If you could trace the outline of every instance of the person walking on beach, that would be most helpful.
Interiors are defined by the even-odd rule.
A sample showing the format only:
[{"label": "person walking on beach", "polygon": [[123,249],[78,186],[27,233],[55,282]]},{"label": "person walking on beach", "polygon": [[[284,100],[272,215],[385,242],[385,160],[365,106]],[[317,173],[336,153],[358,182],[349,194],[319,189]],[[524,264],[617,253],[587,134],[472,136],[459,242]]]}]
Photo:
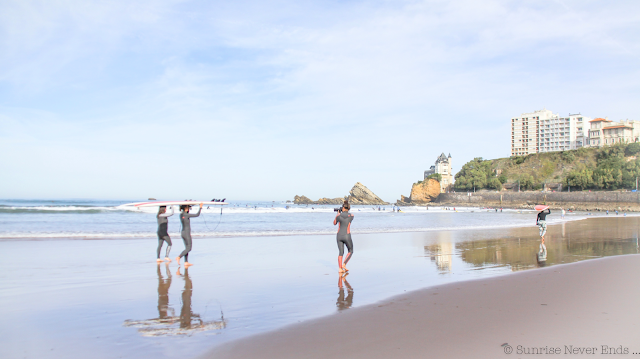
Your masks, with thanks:
[{"label": "person walking on beach", "polygon": [[[350,231],[350,225],[353,220],[354,216],[348,212],[350,209],[350,205],[347,200],[345,200],[340,213],[335,218],[333,222],[334,225],[338,224],[339,226],[337,237],[337,243],[339,250],[339,255],[338,259],[339,267],[339,272],[342,273],[348,271],[346,267],[347,262],[350,260],[353,252],[353,244]],[[343,264],[344,245],[347,245],[348,253]]]},{"label": "person walking on beach", "polygon": [[169,254],[171,249],[172,243],[170,238],[168,234],[168,218],[174,214],[174,210],[171,206],[171,213],[166,213],[166,206],[160,206],[157,216],[158,229],[157,232],[158,237],[157,258],[158,263],[163,262],[160,258],[160,254],[162,247],[165,241],[167,244],[166,252],[164,261],[170,262]]},{"label": "person walking on beach", "polygon": [[180,220],[182,225],[181,236],[185,245],[185,249],[183,251],[176,259],[179,266],[180,264],[180,259],[185,256],[185,268],[192,265],[188,260],[188,255],[192,248],[192,241],[190,223],[190,218],[197,217],[200,215],[203,205],[204,204],[200,203],[198,212],[195,214],[189,214],[190,209],[190,205],[182,205],[181,208]]},{"label": "person walking on beach", "polygon": [[539,227],[539,231],[542,241],[543,244],[545,240],[544,236],[546,233],[546,226],[547,228],[546,221],[546,216],[551,213],[549,208],[547,208],[545,213],[545,210],[540,211],[537,215],[537,221],[536,223]]},{"label": "person walking on beach", "polygon": [[563,207],[562,209],[561,216],[562,219],[564,219],[565,215],[565,211]]}]

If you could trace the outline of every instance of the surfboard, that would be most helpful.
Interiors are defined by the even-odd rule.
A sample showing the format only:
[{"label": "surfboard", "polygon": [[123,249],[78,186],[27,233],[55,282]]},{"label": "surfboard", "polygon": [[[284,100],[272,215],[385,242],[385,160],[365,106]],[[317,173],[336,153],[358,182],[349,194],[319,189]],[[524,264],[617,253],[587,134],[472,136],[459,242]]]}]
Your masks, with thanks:
[{"label": "surfboard", "polygon": [[182,205],[186,205],[197,206],[201,203],[208,206],[213,205],[228,205],[228,202],[197,201],[156,201],[154,202],[142,202],[125,204],[125,206],[144,207],[156,207],[161,206]]},{"label": "surfboard", "polygon": [[549,206],[543,205],[537,205],[533,208],[537,211],[543,211],[549,208]]}]

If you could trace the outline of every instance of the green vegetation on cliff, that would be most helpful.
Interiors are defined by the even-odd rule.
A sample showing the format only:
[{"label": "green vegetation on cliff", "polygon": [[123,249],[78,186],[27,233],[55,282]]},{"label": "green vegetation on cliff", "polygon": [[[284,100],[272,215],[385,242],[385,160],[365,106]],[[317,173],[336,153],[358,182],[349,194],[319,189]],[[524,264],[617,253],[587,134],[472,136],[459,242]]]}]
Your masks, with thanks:
[{"label": "green vegetation on cliff", "polygon": [[558,152],[542,153],[489,160],[475,158],[464,165],[455,176],[456,180],[454,186],[455,190],[492,189],[498,190],[504,187],[510,188],[519,185],[521,190],[535,190],[542,189],[543,185],[555,187],[561,184],[564,191],[569,186],[573,189],[605,189],[609,190],[624,189],[634,189],[636,185],[636,177],[640,175],[640,158],[635,157],[640,154],[640,142],[629,144],[618,144],[601,148],[581,148],[577,150]]}]

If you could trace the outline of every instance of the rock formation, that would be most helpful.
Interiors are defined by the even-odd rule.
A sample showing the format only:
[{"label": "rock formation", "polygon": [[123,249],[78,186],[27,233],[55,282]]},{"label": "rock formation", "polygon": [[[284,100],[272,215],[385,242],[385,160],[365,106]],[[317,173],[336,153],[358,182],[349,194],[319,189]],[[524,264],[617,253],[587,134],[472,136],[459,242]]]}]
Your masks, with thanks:
[{"label": "rock formation", "polygon": [[357,182],[350,191],[347,198],[350,204],[355,205],[379,205],[388,204],[376,195],[370,190],[365,186],[359,182]]},{"label": "rock formation", "polygon": [[433,179],[427,179],[427,180],[413,184],[409,198],[401,195],[401,199],[397,201],[396,205],[423,205],[433,201],[437,198],[440,193],[440,184],[437,180]]},{"label": "rock formation", "polygon": [[321,198],[317,201],[313,201],[305,196],[301,196],[295,195],[293,203],[296,204],[313,204],[342,205],[345,199],[347,199],[351,205],[378,205],[389,204],[381,199],[365,186],[359,182],[357,182],[350,191],[348,196],[341,198]]},{"label": "rock formation", "polygon": [[302,196],[295,195],[293,203],[296,204],[313,204],[314,202],[312,200],[305,196],[304,195]]}]

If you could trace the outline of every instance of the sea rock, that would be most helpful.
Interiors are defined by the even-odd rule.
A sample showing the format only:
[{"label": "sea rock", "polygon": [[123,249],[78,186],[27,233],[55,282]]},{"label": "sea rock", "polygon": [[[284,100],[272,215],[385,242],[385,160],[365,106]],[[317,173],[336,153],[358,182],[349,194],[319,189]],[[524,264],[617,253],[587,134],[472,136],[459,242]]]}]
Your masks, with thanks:
[{"label": "sea rock", "polygon": [[332,198],[334,199],[328,198],[320,198],[319,200],[314,203],[317,204],[323,204],[340,205],[344,203],[345,198]]},{"label": "sea rock", "polygon": [[402,195],[401,194],[401,199],[397,201],[397,205],[421,205],[426,204],[435,200],[439,196],[440,192],[440,184],[437,180],[433,179],[427,179],[427,180],[413,184],[410,195],[408,198]]},{"label": "sea rock", "polygon": [[313,204],[314,202],[312,200],[305,196],[304,195],[302,196],[295,195],[293,203],[296,204]]},{"label": "sea rock", "polygon": [[378,205],[389,204],[381,199],[365,186],[359,182],[357,182],[350,191],[348,196],[341,198],[320,198],[318,201],[314,201],[305,196],[301,196],[295,195],[293,203],[296,204],[314,204],[335,205],[339,205],[343,204],[345,199],[349,201],[350,204],[355,205]]},{"label": "sea rock", "polygon": [[351,205],[378,205],[389,204],[386,202],[380,198],[360,182],[357,182],[349,192],[348,200]]}]

